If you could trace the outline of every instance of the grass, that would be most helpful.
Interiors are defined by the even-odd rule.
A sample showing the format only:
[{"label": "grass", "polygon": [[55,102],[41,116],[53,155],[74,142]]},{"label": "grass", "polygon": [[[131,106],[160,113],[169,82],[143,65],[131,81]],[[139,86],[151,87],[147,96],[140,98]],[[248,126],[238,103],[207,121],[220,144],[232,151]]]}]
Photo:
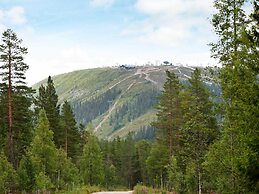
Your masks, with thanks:
[{"label": "grass", "polygon": [[172,194],[174,193],[163,190],[149,187],[141,185],[139,185],[139,184],[135,186],[134,189],[134,194]]},{"label": "grass", "polygon": [[55,193],[58,194],[91,194],[96,192],[107,191],[107,190],[112,191],[127,191],[128,189],[122,186],[121,186],[114,188],[108,188],[110,189],[99,187],[101,186],[81,186],[83,187],[78,187],[73,189],[69,191],[59,191]]},{"label": "grass", "polygon": [[[89,101],[95,97],[101,95],[105,92],[112,86],[116,84],[116,88],[121,90],[123,92],[128,88],[130,84],[135,83],[125,94],[123,94],[117,105],[116,109],[126,103],[132,102],[140,93],[152,90],[153,88],[157,88],[161,89],[166,78],[165,70],[168,69],[174,70],[176,73],[180,73],[172,67],[164,66],[159,66],[160,71],[149,72],[149,78],[159,83],[157,85],[145,79],[145,75],[134,75],[139,69],[146,70],[148,67],[141,67],[131,70],[123,70],[119,68],[108,68],[110,67],[102,68],[88,69],[71,72],[55,76],[52,77],[59,97],[59,105],[65,100],[67,100],[71,103]],[[106,138],[110,136],[114,137],[118,135],[122,137],[126,136],[129,132],[133,132],[137,130],[142,126],[148,126],[155,118],[154,109],[150,108],[145,115],[141,115],[132,122],[128,122],[126,119],[122,121],[125,127],[122,128],[114,132],[113,127],[109,125],[109,119],[105,122],[103,124],[100,130],[96,134],[101,138]],[[100,121],[102,121],[107,112],[93,119],[92,123],[97,126]],[[47,80],[46,79],[32,86],[34,89],[38,89],[41,84],[46,84]],[[182,67],[179,67],[184,74],[190,75],[190,69]],[[154,68],[150,66],[149,68]]]},{"label": "grass", "polygon": [[91,194],[91,193],[103,191],[103,189],[102,189],[98,186],[85,186],[81,187],[75,188],[70,191],[60,191],[55,194]]}]

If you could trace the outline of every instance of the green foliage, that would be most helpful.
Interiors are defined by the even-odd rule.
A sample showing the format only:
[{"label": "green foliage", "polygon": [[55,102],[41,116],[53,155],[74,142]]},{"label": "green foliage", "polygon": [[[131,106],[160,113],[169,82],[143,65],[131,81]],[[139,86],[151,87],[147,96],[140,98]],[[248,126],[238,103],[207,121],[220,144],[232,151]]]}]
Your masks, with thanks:
[{"label": "green foliage", "polygon": [[26,154],[21,161],[18,170],[19,179],[19,183],[20,189],[26,191],[30,192],[34,190],[41,191],[47,191],[54,188],[59,189],[69,189],[75,185],[79,184],[80,179],[78,170],[71,160],[67,155],[62,149],[58,150],[55,146],[53,139],[53,132],[49,128],[49,123],[45,111],[41,110],[39,114],[38,124],[35,129],[33,138],[30,146]]},{"label": "green foliage", "polygon": [[88,186],[84,186],[76,188],[75,188],[69,191],[61,191],[56,193],[59,194],[60,193],[65,194],[76,194],[74,193],[79,194],[91,194],[93,193],[102,191],[103,189],[98,186],[94,186],[86,185]]},{"label": "green foliage", "polygon": [[167,194],[165,193],[169,194],[171,193],[164,190],[156,189],[149,187],[138,184],[138,186],[137,184],[134,188],[134,193],[137,194]]},{"label": "green foliage", "polygon": [[19,183],[19,189],[22,191],[30,192],[31,191],[34,189],[36,183],[35,180],[35,174],[33,165],[31,160],[28,156],[24,155],[20,162],[19,166],[17,170]]},{"label": "green foliage", "polygon": [[63,147],[68,157],[70,157],[74,158],[80,154],[78,153],[79,147],[80,135],[76,125],[76,123],[73,112],[70,105],[67,101],[65,101],[62,107],[61,116],[62,123],[63,133],[62,137],[58,137],[63,140],[62,144],[63,144],[62,148]]},{"label": "green foliage", "polygon": [[9,73],[9,69],[11,65],[11,71],[13,75],[12,78],[12,84],[14,85],[10,85],[10,86],[13,90],[14,88],[19,91],[25,91],[27,88],[24,80],[26,79],[25,74],[29,67],[24,61],[24,57],[28,52],[27,53],[27,48],[21,46],[22,42],[22,40],[17,37],[16,33],[15,33],[10,29],[8,29],[2,33],[2,43],[0,46],[0,54],[1,52],[0,58],[1,62],[2,62],[0,67],[1,71],[0,76],[2,77],[1,82],[1,86],[5,85],[9,85],[9,77],[8,79]]},{"label": "green foliage", "polygon": [[[81,123],[86,126],[90,121],[96,127],[109,113],[109,109],[116,103],[115,108],[111,113],[110,117],[104,121],[101,128],[96,131],[96,135],[101,138],[115,138],[119,135],[121,137],[126,137],[129,131],[137,131],[143,126],[150,126],[150,121],[154,121],[155,117],[155,111],[153,106],[157,101],[156,96],[160,94],[163,85],[167,76],[165,73],[167,69],[177,74],[182,82],[186,82],[186,75],[190,76],[193,68],[178,66],[149,66],[147,67],[143,66],[130,70],[122,70],[119,68],[101,68],[81,70],[59,75],[52,77],[55,84],[56,91],[59,97],[59,104],[62,104],[66,100],[68,100],[74,113],[77,124]],[[157,82],[157,84],[146,80],[145,78],[145,74],[135,74],[139,72],[148,72],[149,78]],[[38,89],[42,83],[46,82],[48,80],[44,80],[33,87]],[[219,86],[211,85],[213,90],[218,90]],[[137,82],[128,90],[127,89],[131,84]],[[128,92],[122,95],[126,90]]]},{"label": "green foliage", "polygon": [[42,172],[44,176],[46,174],[50,176],[50,177],[54,177],[55,172],[57,164],[57,150],[53,141],[53,133],[49,128],[49,124],[45,111],[41,110],[39,114],[39,121],[37,126],[35,129],[34,136],[28,153],[30,157],[35,170],[35,174],[40,174],[38,173]]},{"label": "green foliage", "polygon": [[159,185],[162,189],[163,187],[168,175],[167,174],[167,166],[169,163],[170,156],[168,148],[164,145],[162,144],[156,143],[152,146],[149,157],[147,159],[147,166],[149,175],[153,184],[159,187]]},{"label": "green foliage", "polygon": [[170,154],[170,155],[175,154],[176,154],[178,143],[178,136],[182,121],[181,104],[180,94],[182,87],[178,78],[173,72],[166,71],[167,77],[167,79],[164,85],[164,89],[162,93],[159,97],[159,101],[157,107],[156,107],[158,111],[157,116],[157,121],[151,124],[154,126],[158,129],[158,134],[157,138],[159,142],[164,144],[168,147]]},{"label": "green foliage", "polygon": [[[207,159],[204,165],[210,174],[211,179],[214,179],[215,189],[220,192],[237,193],[253,193],[258,191],[258,125],[258,88],[258,29],[258,17],[253,17],[258,15],[258,6],[256,1],[254,1],[254,11],[249,19],[244,14],[243,8],[244,0],[231,0],[216,9],[221,13],[226,12],[230,14],[222,16],[224,21],[230,21],[228,27],[234,32],[228,36],[225,36],[224,33],[219,33],[219,41],[225,43],[217,46],[218,50],[230,50],[226,53],[224,58],[213,50],[213,54],[221,60],[222,66],[220,78],[222,89],[225,110],[223,131],[220,138],[210,149],[207,155]],[[222,28],[221,23],[214,23],[215,30]],[[221,4],[223,1],[219,1]]]},{"label": "green foliage", "polygon": [[50,189],[54,188],[54,186],[51,181],[49,177],[45,174],[43,173],[45,172],[39,172],[39,174],[36,174],[35,179],[35,187],[37,191],[42,191],[43,193],[49,190]]},{"label": "green foliage", "polygon": [[184,178],[185,178],[181,169],[176,158],[177,157],[171,157],[168,167],[167,171],[168,173],[169,187],[170,187],[172,191],[174,191],[181,194],[183,186],[185,182]]},{"label": "green foliage", "polygon": [[[196,68],[192,76],[189,80],[190,84],[188,88],[186,89],[182,106],[184,110],[184,122],[183,129],[181,132],[181,137],[182,147],[181,154],[184,156],[187,166],[186,168],[190,167],[192,174],[186,176],[192,177],[191,183],[192,187],[189,189],[192,191],[196,188],[202,189],[202,184],[203,186],[205,180],[203,179],[204,175],[202,164],[206,153],[210,144],[213,143],[218,134],[217,126],[215,117],[212,111],[212,105],[213,105],[209,99],[209,93],[205,85],[203,84],[200,71]],[[200,185],[193,185],[193,183],[196,183]],[[191,181],[187,180],[187,184]]]},{"label": "green foliage", "polygon": [[8,160],[12,163],[15,168],[17,168],[20,160],[31,140],[32,121],[30,108],[32,104],[32,96],[33,92],[32,88],[26,86],[25,78],[26,79],[25,74],[29,67],[24,61],[24,57],[27,53],[27,48],[21,46],[22,40],[18,38],[16,34],[10,29],[8,29],[2,33],[2,44],[0,44],[0,91],[1,105],[3,106],[0,111],[1,123],[0,127],[1,131],[1,141],[2,147],[4,146],[7,153]]},{"label": "green foliage", "polygon": [[37,97],[36,104],[36,113],[40,111],[38,110],[44,109],[46,113],[49,123],[50,130],[54,132],[54,141],[56,146],[58,147],[62,146],[62,136],[62,128],[60,125],[60,114],[59,116],[60,107],[58,104],[58,96],[56,93],[56,91],[53,80],[52,80],[51,76],[49,76],[47,82],[47,86],[40,85],[39,90],[39,96]]},{"label": "green foliage", "polygon": [[105,175],[104,182],[107,189],[112,189],[117,185],[115,184],[119,181],[117,181],[116,170],[117,170],[115,166],[113,164],[109,164],[109,163],[105,165],[104,172]]},{"label": "green foliage", "polygon": [[3,193],[10,192],[16,188],[17,186],[17,175],[12,165],[8,162],[6,157],[3,152],[0,152],[0,187],[0,193]]},{"label": "green foliage", "polygon": [[93,120],[97,117],[108,111],[111,105],[121,92],[121,91],[115,88],[106,91],[102,94],[98,96],[88,100],[78,101],[74,102],[71,104],[75,113],[75,116],[77,120],[77,122],[79,122],[85,125]]},{"label": "green foliage", "polygon": [[62,148],[58,150],[57,163],[58,163],[57,168],[57,175],[58,177],[56,181],[56,187],[60,189],[64,189],[68,190],[79,184],[80,180],[79,171],[75,165],[72,161],[71,158],[67,157],[67,155]]},{"label": "green foliage", "polygon": [[83,150],[83,154],[80,159],[80,168],[79,166],[80,171],[84,184],[96,185],[100,185],[103,184],[104,177],[103,160],[102,156],[101,149],[98,143],[97,138],[91,135],[87,140]]},{"label": "green foliage", "polygon": [[147,164],[146,162],[148,157],[150,153],[151,146],[150,143],[144,140],[140,141],[135,144],[135,148],[137,157],[136,159],[139,165],[139,171],[141,178],[141,182],[144,184],[148,184],[150,178],[149,177],[148,171]]},{"label": "green foliage", "polygon": [[157,97],[160,93],[160,91],[154,88],[151,88],[153,89],[147,91],[141,92],[135,96],[133,100],[129,102],[124,103],[121,107],[117,108],[114,114],[110,117],[109,122],[109,126],[113,127],[113,131],[115,131],[121,128],[126,124],[133,121],[140,116],[146,113],[152,107],[156,104],[157,100]]},{"label": "green foliage", "polygon": [[241,35],[241,31],[245,22],[245,14],[242,8],[246,0],[214,0],[214,6],[218,12],[213,15],[212,22],[215,32],[219,37],[218,43],[211,43],[211,48],[212,56],[217,59],[223,64],[227,64],[231,63],[231,55],[238,50],[240,46],[239,41]]}]

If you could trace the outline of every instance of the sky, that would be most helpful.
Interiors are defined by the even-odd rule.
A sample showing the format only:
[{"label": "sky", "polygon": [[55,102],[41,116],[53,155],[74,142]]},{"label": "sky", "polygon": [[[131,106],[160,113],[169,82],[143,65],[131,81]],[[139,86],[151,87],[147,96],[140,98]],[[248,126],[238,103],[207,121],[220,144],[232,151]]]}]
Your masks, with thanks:
[{"label": "sky", "polygon": [[158,64],[163,61],[169,61],[174,64],[178,63],[185,64],[192,66],[200,66],[215,65],[216,63],[210,56],[210,48],[208,44],[216,39],[210,22],[213,12],[213,0],[0,0],[0,31],[1,33],[8,28],[14,29],[19,38],[23,39],[23,46],[27,47],[29,52],[24,59],[30,68],[27,73],[27,82],[31,85],[45,78],[49,75],[51,76],[80,69],[84,69],[122,64],[140,65],[150,63]]}]

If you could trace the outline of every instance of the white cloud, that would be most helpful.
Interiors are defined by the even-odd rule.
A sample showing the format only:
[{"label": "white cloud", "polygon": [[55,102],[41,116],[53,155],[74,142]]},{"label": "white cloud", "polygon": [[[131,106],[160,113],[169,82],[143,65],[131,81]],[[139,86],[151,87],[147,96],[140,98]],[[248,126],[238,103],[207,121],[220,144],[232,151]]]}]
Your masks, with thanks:
[{"label": "white cloud", "polygon": [[136,8],[141,11],[145,13],[153,15],[154,14],[163,14],[174,15],[182,13],[189,13],[191,14],[196,12],[200,13],[201,12],[210,12],[212,9],[212,0],[205,0],[207,1],[201,0],[159,0],[161,1],[153,0],[138,0],[135,5]]},{"label": "white cloud", "polygon": [[24,8],[19,6],[16,6],[9,9],[0,9],[0,24],[2,27],[4,26],[17,25],[22,25],[26,23],[27,21],[25,16],[25,12]]},{"label": "white cloud", "polygon": [[[77,69],[86,69],[96,67],[100,67],[106,65],[115,64],[110,55],[108,51],[101,50],[92,46],[87,47],[80,45],[73,45],[63,44],[56,40],[56,41],[51,38],[42,38],[44,39],[38,42],[34,42],[28,47],[29,49],[28,57],[26,59],[27,65],[28,63],[30,67],[27,73],[27,80],[30,85],[35,83],[45,78],[50,75],[51,76],[76,70]],[[57,45],[50,47],[48,42],[54,41]]]},{"label": "white cloud", "polygon": [[131,35],[136,37],[142,41],[154,44],[166,46],[176,46],[184,42],[188,42],[191,40],[199,41],[197,35],[202,39],[209,36],[211,27],[208,18],[212,12],[213,8],[213,0],[158,0],[137,0],[135,5],[135,9],[146,16],[146,19],[142,21],[132,21],[130,25],[121,33],[124,35]]},{"label": "white cloud", "polygon": [[98,7],[101,6],[107,7],[111,6],[114,2],[114,0],[91,0],[90,2],[92,6]]},{"label": "white cloud", "polygon": [[15,7],[14,7],[8,10],[4,11],[4,17],[6,17],[7,21],[11,22],[12,24],[17,25],[25,24],[27,20],[26,21],[25,15],[25,11],[23,7],[17,6]]}]

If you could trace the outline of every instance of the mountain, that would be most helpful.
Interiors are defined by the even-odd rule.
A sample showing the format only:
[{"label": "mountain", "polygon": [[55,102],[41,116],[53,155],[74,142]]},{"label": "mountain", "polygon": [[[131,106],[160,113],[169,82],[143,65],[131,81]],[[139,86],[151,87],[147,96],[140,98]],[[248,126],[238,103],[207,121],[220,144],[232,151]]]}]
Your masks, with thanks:
[{"label": "mountain", "polygon": [[[69,101],[73,109],[77,122],[86,125],[90,122],[94,125],[94,131],[100,138],[111,139],[118,137],[124,137],[130,132],[134,132],[135,138],[153,138],[155,130],[149,124],[156,119],[156,112],[154,108],[157,101],[157,97],[161,92],[164,83],[166,79],[165,70],[174,71],[184,83],[190,77],[192,72],[195,68],[187,66],[164,65],[158,66],[145,66],[135,67],[123,65],[122,66],[81,70],[59,75],[52,77],[55,84],[56,90],[59,97],[59,104],[66,100]],[[42,84],[46,84],[46,79],[32,86],[36,89]],[[214,84],[209,83],[210,88],[215,88]]]}]

